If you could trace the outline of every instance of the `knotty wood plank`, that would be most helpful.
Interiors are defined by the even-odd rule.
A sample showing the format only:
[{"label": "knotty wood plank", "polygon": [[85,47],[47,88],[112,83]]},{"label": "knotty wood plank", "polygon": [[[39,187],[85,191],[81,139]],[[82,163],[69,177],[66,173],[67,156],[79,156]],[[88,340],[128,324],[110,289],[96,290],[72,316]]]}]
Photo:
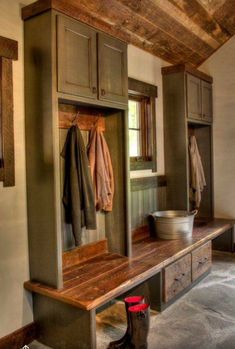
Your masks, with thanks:
[{"label": "knotty wood plank", "polygon": [[74,264],[78,264],[87,260],[93,258],[98,255],[105,254],[108,250],[107,239],[92,243],[85,245],[87,246],[78,247],[70,251],[64,252],[63,255],[63,269],[73,266]]},{"label": "knotty wood plank", "polygon": [[[137,2],[134,0],[116,0],[123,4],[142,17],[142,18],[147,19],[152,23],[153,23],[160,29],[171,36],[177,42],[181,42],[186,46],[193,51],[198,52],[202,55],[209,55],[213,52],[214,48],[218,48],[219,44],[211,41],[211,37],[207,34],[206,41],[202,40],[203,34],[204,34],[200,27],[193,30],[190,25],[186,26],[183,21],[179,21],[181,16],[185,16],[184,21],[188,20],[189,21],[191,20],[183,13],[174,6],[168,5],[170,7],[170,11],[166,11],[165,7],[168,0],[164,0],[164,6],[163,2],[147,0],[142,0],[141,2]],[[195,25],[192,21],[191,26]]]},{"label": "knotty wood plank", "polygon": [[[52,288],[35,282],[25,282],[25,288],[32,291],[87,310],[96,308],[143,282],[173,262],[191,252],[196,248],[213,239],[229,229],[235,224],[235,220],[217,219],[210,221],[196,221],[192,238],[185,240],[159,240],[152,238],[147,238],[137,242],[134,245],[134,255],[132,259],[115,254],[107,254],[103,256],[94,257],[94,261],[90,260],[77,267],[77,272],[75,266],[68,268],[64,275],[67,284],[64,289],[58,290]],[[107,258],[106,265],[102,262]]]},{"label": "knotty wood plank", "polygon": [[94,126],[97,126],[100,131],[104,132],[105,130],[105,124],[104,113],[103,113],[99,110],[95,111],[94,109],[91,114],[91,108],[89,108],[72,106],[73,105],[59,104],[59,128],[66,129],[70,128],[73,124],[77,124],[77,126],[81,129],[79,130],[87,131],[91,130]]},{"label": "knotty wood plank", "polygon": [[10,39],[0,36],[0,57],[4,57],[13,60],[17,60],[18,58],[18,42],[14,40]]},{"label": "knotty wood plank", "polygon": [[167,0],[177,7],[189,17],[192,21],[216,40],[222,44],[228,40],[230,36],[226,30],[213,18],[212,14],[206,10],[198,0]]},{"label": "knotty wood plank", "polygon": [[213,16],[219,24],[227,30],[230,34],[230,35],[234,35],[235,33],[235,14],[234,7],[235,9],[235,4],[234,0],[226,0],[223,5],[216,10],[213,14]]},{"label": "knotty wood plank", "polygon": [[212,250],[211,241],[208,242],[202,246],[196,249],[192,252],[192,281],[194,281],[202,275],[209,269],[211,268],[212,262]]}]

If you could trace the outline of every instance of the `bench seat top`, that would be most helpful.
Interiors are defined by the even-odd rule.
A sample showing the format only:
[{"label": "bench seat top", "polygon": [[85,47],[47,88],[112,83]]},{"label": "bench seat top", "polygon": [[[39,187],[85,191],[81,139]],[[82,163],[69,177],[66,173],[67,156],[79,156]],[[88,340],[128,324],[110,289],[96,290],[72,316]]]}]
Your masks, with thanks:
[{"label": "bench seat top", "polygon": [[212,240],[232,228],[235,223],[235,220],[218,219],[214,219],[209,221],[202,221],[195,224],[192,236],[186,240],[162,240],[151,237],[145,237],[144,239],[136,241],[133,245],[133,256],[130,258],[117,254],[108,252],[100,254],[89,260],[64,268],[63,275],[64,285],[62,289],[55,289],[46,285],[37,282],[27,281],[24,285],[26,289],[58,300],[72,305],[85,310],[90,310],[98,308],[113,299],[119,296],[155,275],[165,267],[184,255],[208,241]]}]

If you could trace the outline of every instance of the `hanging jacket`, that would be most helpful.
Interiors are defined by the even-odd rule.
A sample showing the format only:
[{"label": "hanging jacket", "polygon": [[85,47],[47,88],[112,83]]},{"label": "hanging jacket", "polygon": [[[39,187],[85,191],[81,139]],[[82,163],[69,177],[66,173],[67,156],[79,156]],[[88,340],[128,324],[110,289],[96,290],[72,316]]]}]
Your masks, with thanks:
[{"label": "hanging jacket", "polygon": [[114,186],[114,178],[112,164],[108,147],[103,134],[96,126],[90,131],[88,151],[88,156],[91,168],[91,174],[95,190],[96,204],[96,209],[106,211],[112,211],[113,206]]},{"label": "hanging jacket", "polygon": [[190,183],[191,191],[190,198],[195,204],[195,208],[199,208],[201,201],[201,194],[206,184],[204,172],[198,148],[196,138],[193,134],[189,139],[189,147],[190,169],[190,175],[191,179]]},{"label": "hanging jacket", "polygon": [[65,175],[63,197],[63,203],[65,208],[66,220],[67,222],[72,224],[72,229],[75,240],[75,244],[76,246],[80,245],[81,241],[82,227],[86,227],[88,229],[96,229],[96,214],[93,189],[89,165],[86,150],[80,130],[77,126],[72,126],[69,130],[67,136],[61,155],[65,160]]}]

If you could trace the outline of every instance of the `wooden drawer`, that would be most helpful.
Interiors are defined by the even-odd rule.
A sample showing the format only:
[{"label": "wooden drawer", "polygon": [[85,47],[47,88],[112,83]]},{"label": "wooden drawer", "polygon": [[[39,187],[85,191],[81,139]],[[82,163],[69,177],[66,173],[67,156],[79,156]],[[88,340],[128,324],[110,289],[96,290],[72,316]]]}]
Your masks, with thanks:
[{"label": "wooden drawer", "polygon": [[163,298],[164,302],[168,302],[183,290],[188,287],[191,283],[191,254],[189,254],[167,267],[163,270]]},{"label": "wooden drawer", "polygon": [[207,243],[196,249],[192,252],[192,281],[194,281],[210,269],[212,262],[212,254],[211,241],[207,242]]}]

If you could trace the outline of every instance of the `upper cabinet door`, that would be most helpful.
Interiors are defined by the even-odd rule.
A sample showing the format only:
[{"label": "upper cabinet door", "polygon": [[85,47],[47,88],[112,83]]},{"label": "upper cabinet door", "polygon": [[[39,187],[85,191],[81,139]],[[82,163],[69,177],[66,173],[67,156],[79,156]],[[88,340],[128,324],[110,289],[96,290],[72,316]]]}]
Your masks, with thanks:
[{"label": "upper cabinet door", "polygon": [[57,42],[58,56],[58,91],[61,92],[78,96],[92,98],[92,99],[97,98],[97,52],[96,39],[97,35],[95,30],[85,25],[71,19],[62,16],[58,16],[58,38]]},{"label": "upper cabinet door", "polygon": [[212,84],[208,83],[209,82],[202,81],[202,116],[203,120],[208,122],[212,122],[213,109],[212,104]]},{"label": "upper cabinet door", "polygon": [[187,102],[188,118],[192,119],[201,120],[202,118],[201,88],[201,81],[200,79],[189,74],[187,74]]},{"label": "upper cabinet door", "polygon": [[98,36],[98,53],[99,75],[99,99],[101,100],[119,103],[127,104],[128,98],[128,86],[127,63],[127,47],[126,43],[114,38],[112,38],[104,34],[100,33]]}]

